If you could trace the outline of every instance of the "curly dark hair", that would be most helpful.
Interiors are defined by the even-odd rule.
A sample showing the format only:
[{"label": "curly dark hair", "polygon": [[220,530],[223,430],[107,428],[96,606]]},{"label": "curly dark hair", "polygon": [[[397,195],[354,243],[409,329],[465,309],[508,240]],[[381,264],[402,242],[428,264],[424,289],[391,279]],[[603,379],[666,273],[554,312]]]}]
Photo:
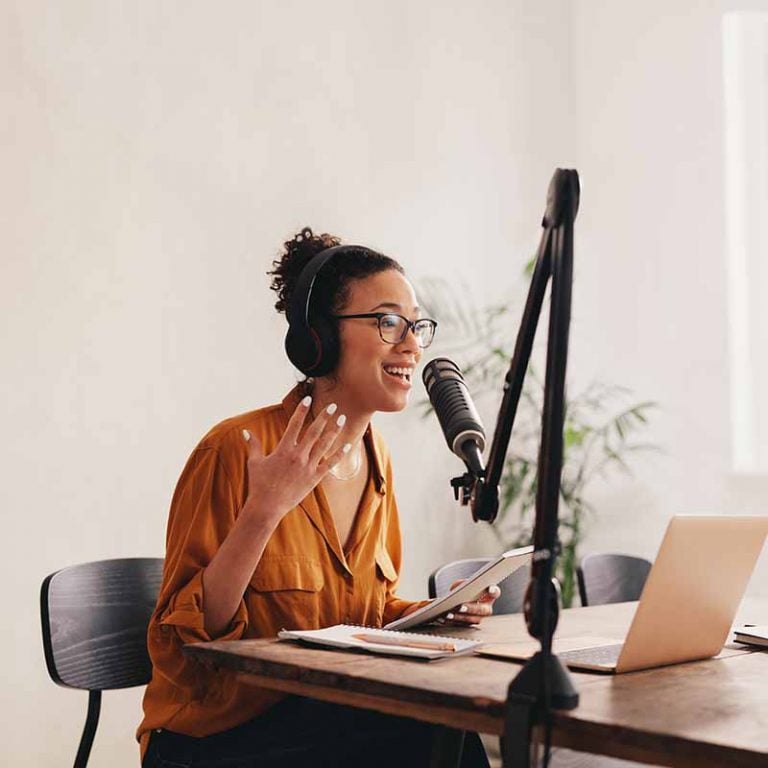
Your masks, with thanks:
[{"label": "curly dark hair", "polygon": [[[404,274],[404,270],[397,261],[376,251],[359,246],[350,246],[329,260],[318,274],[313,287],[310,316],[322,315],[327,318],[336,313],[344,306],[348,298],[350,285],[353,281],[392,269]],[[341,238],[328,234],[315,235],[309,226],[304,228],[284,244],[284,251],[279,259],[273,261],[273,269],[266,273],[272,277],[271,288],[279,295],[274,307],[279,313],[286,313],[290,310],[293,293],[300,274],[310,260],[326,249],[341,244]]]}]

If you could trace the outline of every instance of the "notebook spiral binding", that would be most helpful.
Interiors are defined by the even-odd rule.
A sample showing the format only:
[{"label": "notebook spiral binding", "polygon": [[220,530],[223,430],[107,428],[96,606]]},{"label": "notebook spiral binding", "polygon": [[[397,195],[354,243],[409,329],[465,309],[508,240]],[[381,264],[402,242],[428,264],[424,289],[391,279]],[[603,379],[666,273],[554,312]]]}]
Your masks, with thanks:
[{"label": "notebook spiral binding", "polygon": [[351,624],[341,624],[342,627],[353,629],[363,629],[374,634],[381,634],[385,636],[395,635],[396,636],[407,637],[426,641],[435,640],[450,642],[454,642],[459,641],[471,643],[479,643],[479,640],[460,638],[457,637],[433,634],[417,633],[409,631],[393,630],[389,630],[378,627],[372,627],[367,625]]}]

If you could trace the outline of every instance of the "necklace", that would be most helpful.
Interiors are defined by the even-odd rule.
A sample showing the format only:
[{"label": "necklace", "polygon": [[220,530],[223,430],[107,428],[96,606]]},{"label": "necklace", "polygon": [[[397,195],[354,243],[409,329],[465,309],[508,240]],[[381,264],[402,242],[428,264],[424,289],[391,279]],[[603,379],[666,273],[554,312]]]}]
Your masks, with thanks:
[{"label": "necklace", "polygon": [[329,474],[333,476],[336,480],[343,481],[351,480],[359,473],[362,463],[362,451],[358,448],[352,468],[346,473],[341,473],[336,470],[336,467],[332,467],[329,471]]}]

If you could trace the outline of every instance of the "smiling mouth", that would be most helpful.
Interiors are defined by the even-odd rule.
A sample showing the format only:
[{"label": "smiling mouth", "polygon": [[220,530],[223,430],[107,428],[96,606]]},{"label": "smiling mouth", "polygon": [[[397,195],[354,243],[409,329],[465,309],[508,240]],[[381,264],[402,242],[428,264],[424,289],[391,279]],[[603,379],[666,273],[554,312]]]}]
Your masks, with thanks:
[{"label": "smiling mouth", "polygon": [[408,367],[384,366],[383,370],[388,375],[410,384],[413,371],[413,369]]}]

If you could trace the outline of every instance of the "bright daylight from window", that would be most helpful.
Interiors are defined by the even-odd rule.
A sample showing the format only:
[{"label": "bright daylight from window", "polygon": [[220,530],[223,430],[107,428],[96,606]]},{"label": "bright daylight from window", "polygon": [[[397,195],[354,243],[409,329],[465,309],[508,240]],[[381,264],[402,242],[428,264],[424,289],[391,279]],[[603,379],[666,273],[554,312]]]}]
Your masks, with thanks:
[{"label": "bright daylight from window", "polygon": [[768,474],[768,302],[765,297],[768,286],[768,128],[768,13],[726,13],[723,18],[723,59],[725,120],[726,242],[729,288],[729,326],[732,436],[732,459],[734,472]]}]

